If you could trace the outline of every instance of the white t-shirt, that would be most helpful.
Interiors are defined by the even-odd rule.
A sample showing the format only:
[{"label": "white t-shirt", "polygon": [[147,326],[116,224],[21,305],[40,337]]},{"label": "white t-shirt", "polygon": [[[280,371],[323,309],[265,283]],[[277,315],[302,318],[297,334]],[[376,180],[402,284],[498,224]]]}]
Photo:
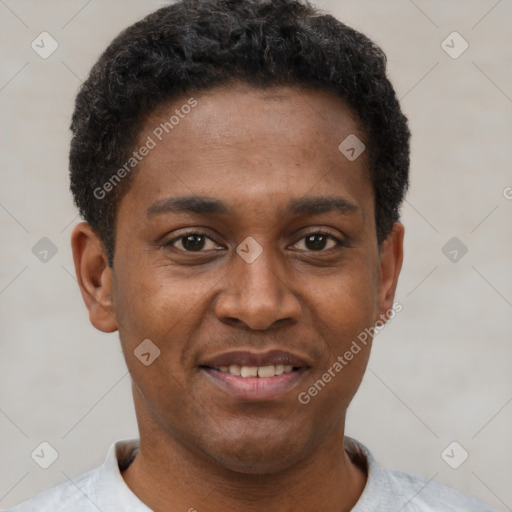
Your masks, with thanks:
[{"label": "white t-shirt", "polygon": [[[345,448],[351,458],[367,469],[367,482],[363,492],[352,512],[494,512],[494,510],[471,497],[445,486],[421,477],[381,468],[366,447],[352,438],[345,437]],[[113,512],[147,512],[151,510],[135,496],[123,479],[121,473],[133,460],[138,450],[138,440],[122,440],[111,445],[103,465],[76,478],[50,489],[27,501],[8,510],[7,512]]]}]

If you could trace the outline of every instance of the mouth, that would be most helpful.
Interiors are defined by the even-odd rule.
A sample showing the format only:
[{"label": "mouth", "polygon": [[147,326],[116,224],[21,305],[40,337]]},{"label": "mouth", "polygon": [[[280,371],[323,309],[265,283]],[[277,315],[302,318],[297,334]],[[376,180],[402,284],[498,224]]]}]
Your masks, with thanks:
[{"label": "mouth", "polygon": [[264,401],[271,400],[281,397],[296,387],[310,367],[305,360],[292,354],[280,351],[271,351],[261,354],[240,351],[220,355],[205,362],[199,366],[200,371],[219,389],[240,400],[249,401]]},{"label": "mouth", "polygon": [[284,373],[289,373],[300,369],[300,367],[295,367],[292,365],[275,364],[263,366],[241,366],[237,364],[233,364],[229,366],[222,366],[214,368],[210,368],[223,373],[227,373],[245,378],[269,378],[281,375]]}]

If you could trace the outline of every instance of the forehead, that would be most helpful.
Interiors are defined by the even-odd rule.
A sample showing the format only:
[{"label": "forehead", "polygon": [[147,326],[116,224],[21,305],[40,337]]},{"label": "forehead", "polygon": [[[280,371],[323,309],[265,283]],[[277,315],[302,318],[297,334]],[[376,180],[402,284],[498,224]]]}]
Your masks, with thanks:
[{"label": "forehead", "polygon": [[315,196],[343,194],[355,204],[373,197],[365,153],[352,162],[339,149],[340,143],[350,136],[363,141],[365,137],[357,117],[340,98],[329,92],[281,86],[261,89],[239,84],[228,87],[221,87],[179,98],[162,105],[147,118],[140,133],[137,148],[151,139],[153,147],[137,166],[127,199],[146,207],[174,196],[200,196],[217,197],[246,210],[288,204],[290,197],[297,199],[307,194]]}]

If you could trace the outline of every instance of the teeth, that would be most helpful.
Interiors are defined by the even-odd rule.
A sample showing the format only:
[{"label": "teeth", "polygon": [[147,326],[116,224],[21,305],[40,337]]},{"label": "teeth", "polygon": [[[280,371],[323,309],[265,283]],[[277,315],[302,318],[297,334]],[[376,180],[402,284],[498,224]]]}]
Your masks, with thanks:
[{"label": "teeth", "polygon": [[270,366],[265,366],[257,368],[257,373],[258,377],[271,377],[275,375],[275,366],[273,365],[268,365]]},{"label": "teeth", "polygon": [[289,373],[293,371],[293,365],[286,365],[279,364],[275,365],[270,365],[258,367],[250,366],[242,366],[238,365],[222,366],[215,369],[224,373],[228,373],[246,378],[257,377],[262,378],[266,378],[280,375],[284,373]]},{"label": "teeth", "polygon": [[[240,375],[241,373],[241,367],[238,365],[230,365],[229,368],[229,373],[235,375]],[[223,367],[218,370],[223,371],[222,368],[226,368],[224,367]]]},{"label": "teeth", "polygon": [[240,375],[243,377],[257,377],[258,375],[258,367],[250,367],[242,366],[241,369]]}]

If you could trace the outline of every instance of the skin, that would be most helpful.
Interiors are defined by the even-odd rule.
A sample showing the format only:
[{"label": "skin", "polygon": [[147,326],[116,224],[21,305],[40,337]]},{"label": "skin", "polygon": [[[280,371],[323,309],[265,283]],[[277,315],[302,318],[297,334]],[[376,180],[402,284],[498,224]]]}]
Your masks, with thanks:
[{"label": "skin", "polygon": [[[366,140],[356,117],[340,98],[328,92],[282,87],[263,90],[236,83],[194,95],[199,104],[140,162],[129,189],[118,205],[114,266],[110,269],[101,242],[86,222],[73,229],[72,244],[78,282],[93,325],[102,332],[119,331],[126,362],[132,377],[134,401],[140,433],[140,453],[122,476],[138,497],[154,511],[180,510],[309,511],[350,511],[362,493],[366,480],[366,472],[351,461],[343,447],[346,410],[361,382],[369,358],[370,343],[305,406],[297,400],[349,347],[358,334],[381,318],[392,306],[403,255],[403,226],[399,222],[379,248],[376,237],[373,194],[365,153],[351,163],[337,148],[350,133]],[[290,351],[306,359],[311,366],[295,388],[275,400],[249,402],[236,399],[211,382],[197,366],[203,358],[242,348],[258,352],[276,348]],[[205,196],[223,201],[232,212],[213,215],[170,211],[148,216],[146,211],[159,200],[188,195]],[[346,199],[356,207],[355,212],[285,213],[289,200],[307,197],[333,197]],[[141,130],[139,144],[189,99],[184,97],[162,106],[148,117]],[[250,235],[264,250],[254,262],[248,263],[235,252],[238,245]],[[162,353],[147,367],[133,353],[144,339],[150,339]],[[178,236],[199,231],[208,235],[199,253],[189,249]],[[343,246],[328,237],[324,243],[309,244],[305,236],[324,231],[342,241]]]}]

